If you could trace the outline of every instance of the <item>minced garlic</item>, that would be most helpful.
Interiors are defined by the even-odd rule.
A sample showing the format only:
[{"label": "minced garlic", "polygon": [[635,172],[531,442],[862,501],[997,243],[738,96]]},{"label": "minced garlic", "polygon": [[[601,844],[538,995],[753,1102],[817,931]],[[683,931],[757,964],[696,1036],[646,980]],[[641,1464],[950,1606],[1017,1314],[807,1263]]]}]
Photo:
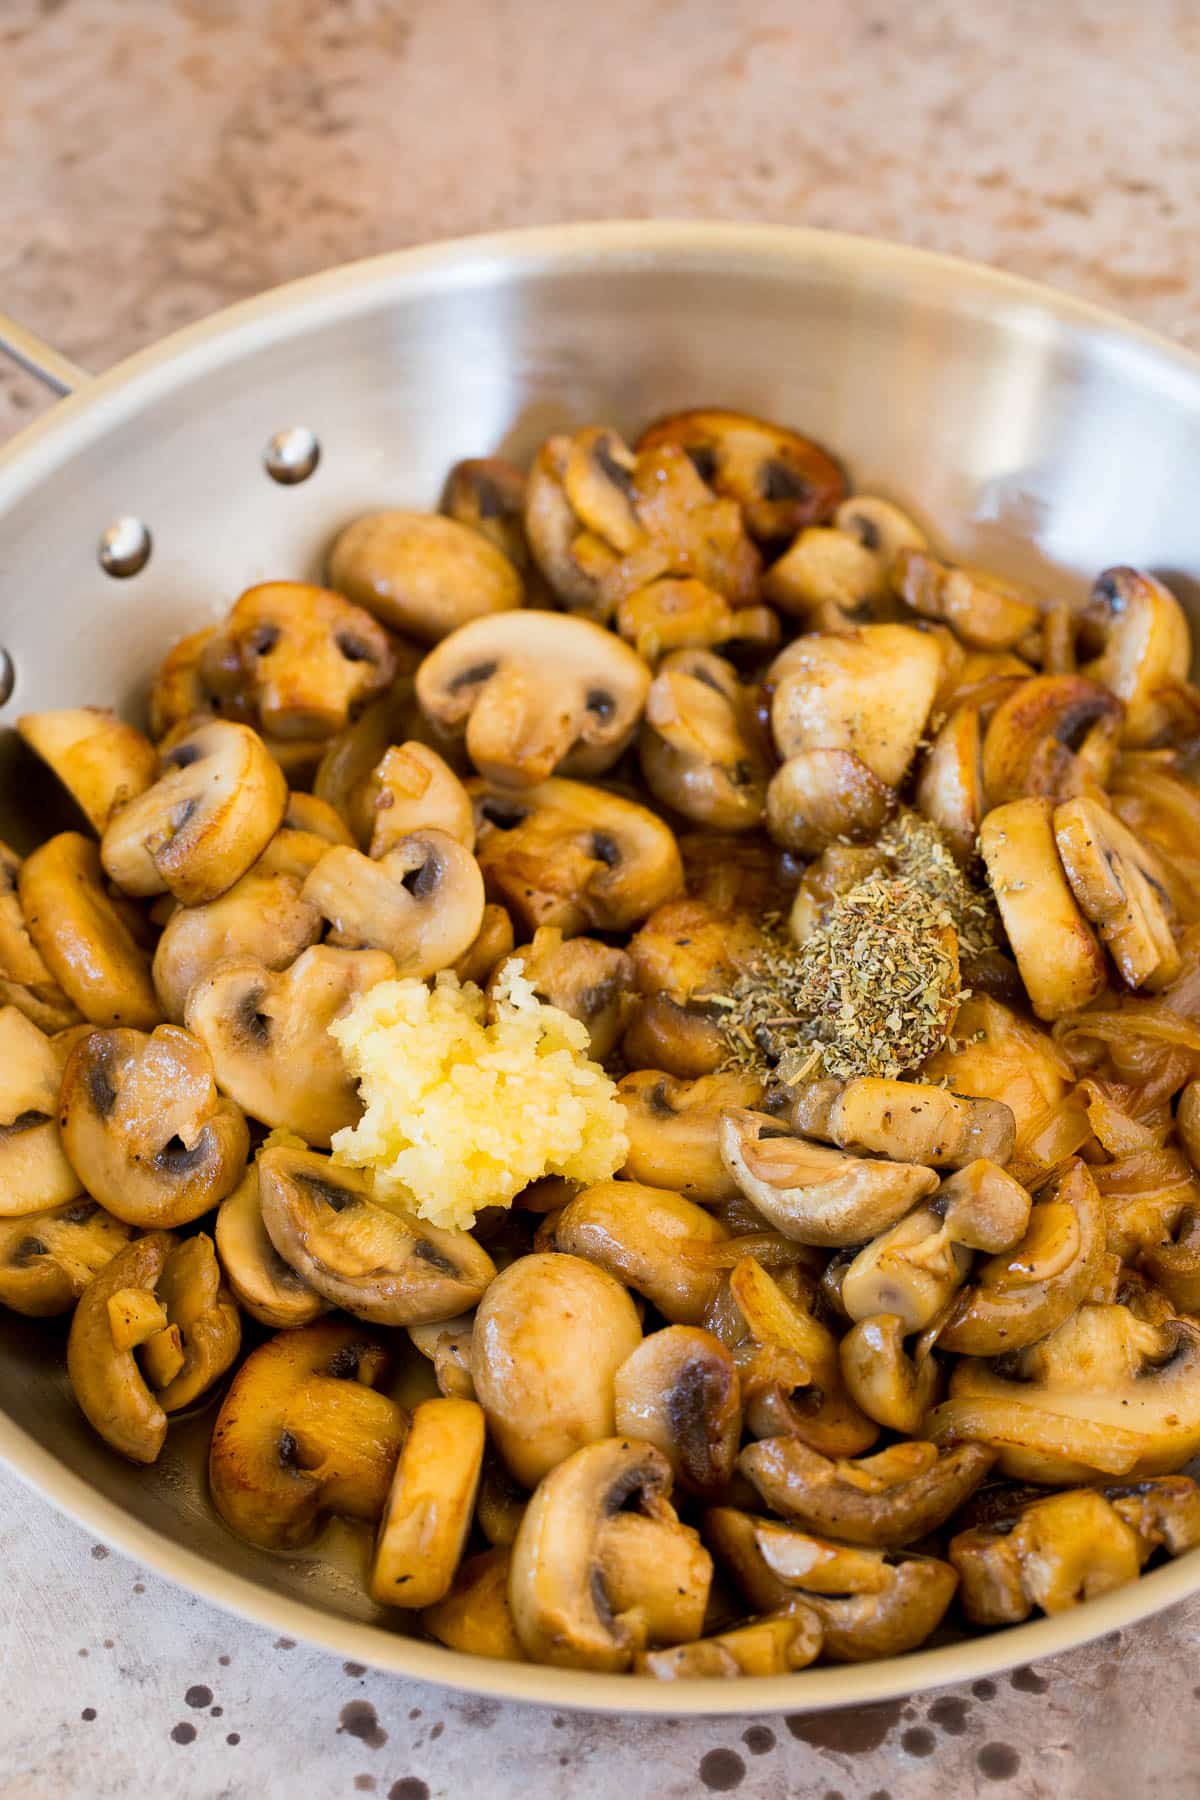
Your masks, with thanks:
[{"label": "minced garlic", "polygon": [[417,979],[388,980],[365,993],[331,1029],[351,1072],[358,1078],[365,1111],[358,1125],[335,1133],[332,1151],[337,1162],[375,1170],[375,1198],[401,1203],[439,1226],[469,1228],[482,1208],[508,1205],[524,1187],[543,1176],[558,1175],[585,1185],[609,1178],[623,1164],[628,1150],[624,1110],[608,1075],[590,1057],[587,1027],[560,1009],[542,1003],[515,959],[504,966],[489,1005],[480,989],[444,971],[430,988]]}]

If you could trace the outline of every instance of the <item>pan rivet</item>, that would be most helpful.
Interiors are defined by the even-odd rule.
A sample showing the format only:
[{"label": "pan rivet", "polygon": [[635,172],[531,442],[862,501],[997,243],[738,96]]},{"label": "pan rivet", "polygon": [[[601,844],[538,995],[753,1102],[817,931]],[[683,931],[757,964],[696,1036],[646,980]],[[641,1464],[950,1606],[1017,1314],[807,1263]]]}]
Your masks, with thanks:
[{"label": "pan rivet", "polygon": [[105,572],[115,578],[126,578],[137,574],[145,567],[151,555],[152,539],[150,531],[140,519],[127,515],[115,520],[102,535],[98,547],[98,559]]},{"label": "pan rivet", "polygon": [[4,705],[11,697],[15,683],[15,673],[11,655],[5,650],[0,648],[0,706]]},{"label": "pan rivet", "polygon": [[294,426],[275,433],[269,441],[263,453],[264,467],[273,480],[284,485],[293,485],[305,480],[316,470],[321,453],[319,440],[311,430],[302,426]]}]

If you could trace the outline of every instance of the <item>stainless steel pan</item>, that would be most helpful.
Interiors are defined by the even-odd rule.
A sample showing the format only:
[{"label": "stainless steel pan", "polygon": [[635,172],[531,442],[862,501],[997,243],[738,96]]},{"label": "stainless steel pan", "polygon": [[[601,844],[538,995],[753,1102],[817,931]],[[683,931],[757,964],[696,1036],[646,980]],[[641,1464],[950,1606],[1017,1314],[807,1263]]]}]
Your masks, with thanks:
[{"label": "stainless steel pan", "polygon": [[[0,727],[19,710],[93,701],[137,708],[154,664],[174,638],[218,616],[251,581],[317,573],[334,532],[357,512],[392,504],[432,505],[451,461],[498,447],[525,454],[552,428],[599,419],[627,427],[681,406],[714,402],[779,417],[824,440],[846,459],[857,483],[899,498],[957,553],[1051,586],[1072,587],[1108,563],[1148,563],[1192,603],[1200,567],[1200,361],[1107,314],[994,272],[852,237],[761,228],[644,223],[539,230],[400,253],[305,281],[224,312],[92,381],[38,341],[0,322],[0,338],[60,391],[78,390],[0,454],[0,640],[15,681]],[[1200,1552],[1084,1608],[1010,1631],[858,1668],[821,1668],[769,1682],[660,1684],[464,1658],[411,1638],[373,1609],[336,1529],[311,1557],[289,1561],[253,1552],[226,1534],[206,1502],[202,1461],[212,1414],[173,1429],[160,1464],[144,1473],[110,1455],[77,1415],[57,1351],[57,1328],[0,1319],[0,1452],[39,1492],[121,1548],[216,1603],[364,1662],[486,1694],[601,1710],[736,1713],[871,1701],[1050,1655],[1200,1591]],[[0,730],[0,832],[24,845],[46,830],[49,804],[5,730]]]}]

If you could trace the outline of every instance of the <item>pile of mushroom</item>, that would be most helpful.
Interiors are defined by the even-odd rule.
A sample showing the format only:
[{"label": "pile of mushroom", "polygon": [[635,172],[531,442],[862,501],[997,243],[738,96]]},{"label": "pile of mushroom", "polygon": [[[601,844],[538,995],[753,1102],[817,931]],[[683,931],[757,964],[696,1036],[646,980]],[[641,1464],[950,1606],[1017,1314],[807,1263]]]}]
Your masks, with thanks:
[{"label": "pile of mushroom", "polygon": [[[1041,595],[938,555],[917,523],[883,497],[851,494],[836,460],[795,430],[732,412],[700,409],[657,422],[632,445],[607,426],[550,437],[526,470],[498,457],[457,464],[436,513],[390,510],[351,521],[328,550],[327,588],[285,579],[251,587],[216,624],[169,649],[153,686],[148,734],[98,708],[35,713],[18,724],[79,817],[24,858],[0,845],[0,1304],[65,1324],[65,1364],[82,1414],[116,1453],[151,1465],[180,1411],[211,1411],[211,1500],[230,1531],[266,1552],[309,1550],[331,1516],[358,1535],[371,1600],[453,1650],[670,1680],[761,1675],[904,1653],[942,1632],[999,1626],[1074,1605],[1200,1543],[1200,1491],[1183,1471],[1200,1449],[1200,787],[1191,780],[1200,727],[1185,615],[1163,583],[1129,567],[1107,570],[1084,601]],[[626,1112],[627,1158],[615,1178],[581,1188],[551,1176],[459,1231],[426,1223],[328,1153],[363,1108],[330,1027],[382,979],[454,973],[492,995],[513,956],[539,998],[581,1020]],[[853,1061],[853,1004],[817,1005],[800,1068],[776,1053],[770,1002],[739,1040],[732,1019],[764,968],[795,968],[856,896],[914,893],[950,988],[927,1007],[920,1050],[900,1051],[921,984],[898,977],[894,1067]]]}]

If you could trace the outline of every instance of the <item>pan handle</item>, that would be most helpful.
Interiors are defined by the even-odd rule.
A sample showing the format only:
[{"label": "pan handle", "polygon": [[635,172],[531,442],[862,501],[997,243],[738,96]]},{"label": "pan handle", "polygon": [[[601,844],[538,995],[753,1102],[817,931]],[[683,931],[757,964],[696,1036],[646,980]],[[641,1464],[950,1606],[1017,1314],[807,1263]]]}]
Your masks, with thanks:
[{"label": "pan handle", "polygon": [[90,380],[91,374],[6,314],[0,312],[0,349],[57,394],[69,395]]}]

